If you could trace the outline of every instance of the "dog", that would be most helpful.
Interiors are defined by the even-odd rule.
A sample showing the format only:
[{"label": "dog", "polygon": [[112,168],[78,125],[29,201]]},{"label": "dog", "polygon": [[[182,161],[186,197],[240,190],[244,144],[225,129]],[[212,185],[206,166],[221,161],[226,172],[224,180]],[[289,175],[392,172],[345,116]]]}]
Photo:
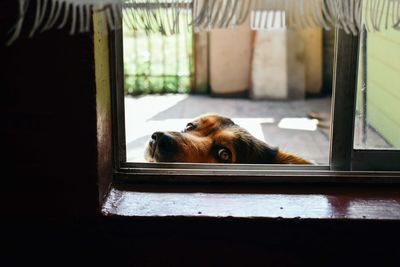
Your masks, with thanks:
[{"label": "dog", "polygon": [[207,114],[199,117],[186,125],[185,129],[181,132],[153,132],[145,150],[145,159],[149,162],[172,162],[195,163],[224,163],[247,164],[313,164],[297,155],[283,151],[277,148],[272,147],[251,135],[248,131],[236,124],[229,118],[216,114]]}]

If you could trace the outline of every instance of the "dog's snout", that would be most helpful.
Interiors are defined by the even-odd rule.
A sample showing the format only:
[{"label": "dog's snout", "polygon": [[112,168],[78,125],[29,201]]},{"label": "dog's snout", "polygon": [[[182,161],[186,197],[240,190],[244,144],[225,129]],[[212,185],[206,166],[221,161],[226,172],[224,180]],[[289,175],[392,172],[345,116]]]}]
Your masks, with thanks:
[{"label": "dog's snout", "polygon": [[160,133],[157,135],[156,136],[159,150],[164,153],[168,153],[173,152],[175,145],[175,143],[173,137],[169,136],[168,134]]},{"label": "dog's snout", "polygon": [[154,155],[160,160],[167,161],[167,159],[172,158],[178,148],[178,146],[177,142],[171,134],[167,132],[154,132],[151,136],[150,146],[153,147],[154,151]]},{"label": "dog's snout", "polygon": [[162,132],[154,132],[151,136],[152,140],[155,142],[156,142],[165,134]]}]

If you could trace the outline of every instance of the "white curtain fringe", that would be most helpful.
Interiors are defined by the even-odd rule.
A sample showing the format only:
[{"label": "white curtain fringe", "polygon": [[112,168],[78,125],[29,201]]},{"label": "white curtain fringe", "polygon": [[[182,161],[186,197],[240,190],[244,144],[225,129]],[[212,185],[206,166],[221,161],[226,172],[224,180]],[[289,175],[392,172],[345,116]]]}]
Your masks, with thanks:
[{"label": "white curtain fringe", "polygon": [[[46,31],[55,27],[59,29],[64,28],[70,21],[70,34],[86,32],[90,30],[92,10],[106,9],[107,22],[110,29],[120,28],[122,20],[124,25],[134,30],[157,31],[169,35],[180,31],[180,20],[184,17],[183,22],[194,27],[195,31],[233,27],[243,24],[250,16],[250,25],[253,30],[288,27],[296,30],[315,27],[321,27],[327,30],[337,27],[342,29],[349,34],[357,35],[364,24],[367,31],[378,31],[392,28],[400,31],[400,0],[19,0],[19,15],[8,42],[9,45],[19,37],[24,23],[24,16],[29,6],[35,5],[35,17],[29,33],[30,38],[36,33]],[[190,15],[191,11],[193,15],[190,21]],[[183,12],[184,16],[179,16]]]}]

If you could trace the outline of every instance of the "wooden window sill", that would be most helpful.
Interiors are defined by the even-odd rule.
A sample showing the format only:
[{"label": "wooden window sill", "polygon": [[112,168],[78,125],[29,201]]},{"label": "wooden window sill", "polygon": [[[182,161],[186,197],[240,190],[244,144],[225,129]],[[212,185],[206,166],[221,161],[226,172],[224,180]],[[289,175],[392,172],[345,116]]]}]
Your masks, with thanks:
[{"label": "wooden window sill", "polygon": [[310,186],[299,185],[239,186],[225,185],[211,186],[189,186],[185,185],[165,186],[125,186],[115,186],[111,189],[102,209],[102,213],[107,216],[152,217],[225,218],[281,220],[285,219],[289,220],[296,219],[362,220],[400,220],[400,191],[398,186],[380,186],[376,185],[362,186],[350,185]]}]

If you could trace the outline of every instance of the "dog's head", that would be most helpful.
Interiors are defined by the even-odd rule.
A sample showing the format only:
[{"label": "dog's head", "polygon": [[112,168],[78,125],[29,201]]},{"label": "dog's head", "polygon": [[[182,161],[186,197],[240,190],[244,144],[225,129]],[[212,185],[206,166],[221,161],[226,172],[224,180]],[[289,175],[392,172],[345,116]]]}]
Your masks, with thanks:
[{"label": "dog's head", "polygon": [[237,125],[229,118],[214,114],[210,114],[201,116],[188,124],[182,132],[157,132],[153,133],[145,151],[145,159],[150,162],[176,162],[199,163],[235,163],[262,164],[281,163],[308,164],[309,162],[295,155],[284,152],[269,146],[264,142],[256,138],[244,129]]}]

